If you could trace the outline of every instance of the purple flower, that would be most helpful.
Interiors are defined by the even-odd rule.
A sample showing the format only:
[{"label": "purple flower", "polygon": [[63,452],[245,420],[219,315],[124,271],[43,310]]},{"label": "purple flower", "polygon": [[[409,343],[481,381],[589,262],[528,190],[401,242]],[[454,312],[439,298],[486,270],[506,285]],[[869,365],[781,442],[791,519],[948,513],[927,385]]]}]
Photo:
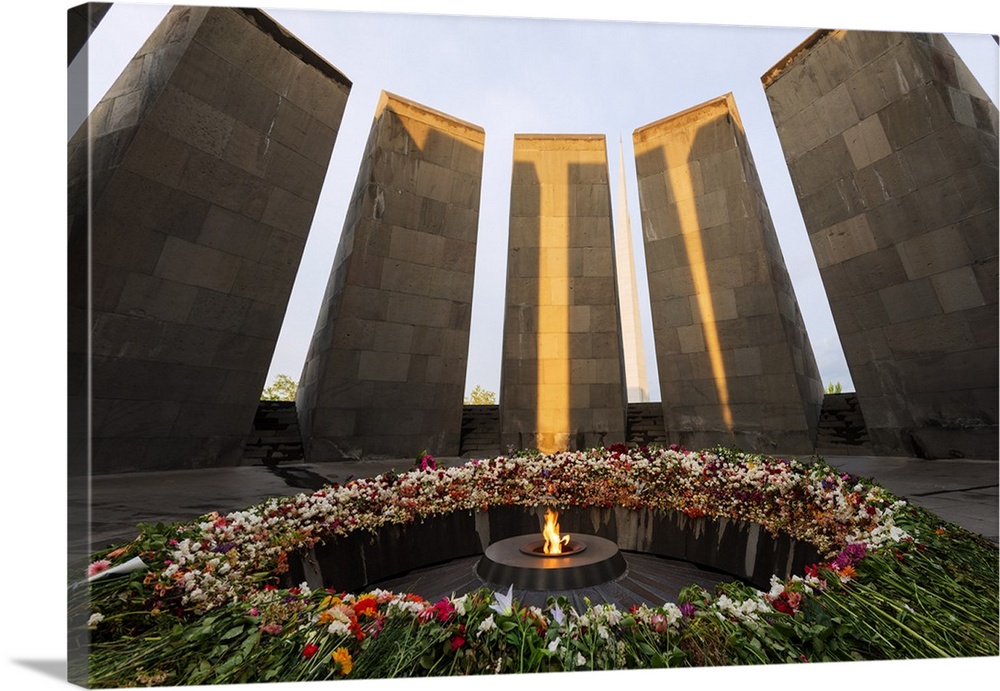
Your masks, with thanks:
[{"label": "purple flower", "polygon": [[560,626],[564,624],[565,619],[565,615],[557,603],[552,610],[553,620]]},{"label": "purple flower", "polygon": [[834,559],[830,564],[835,568],[839,570],[847,566],[853,566],[859,562],[867,556],[867,545],[863,542],[853,543],[844,548]]},{"label": "purple flower", "polygon": [[679,609],[682,615],[686,618],[688,618],[694,615],[696,609],[694,604],[689,602],[679,604]]}]

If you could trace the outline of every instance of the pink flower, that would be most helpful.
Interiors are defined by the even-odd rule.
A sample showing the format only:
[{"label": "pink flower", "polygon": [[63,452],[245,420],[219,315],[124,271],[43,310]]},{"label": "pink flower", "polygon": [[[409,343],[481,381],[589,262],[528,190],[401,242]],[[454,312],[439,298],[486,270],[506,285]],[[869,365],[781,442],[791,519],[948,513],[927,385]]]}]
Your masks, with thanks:
[{"label": "pink flower", "polygon": [[106,570],[111,567],[111,562],[102,558],[90,564],[87,569],[87,576],[91,577]]},{"label": "pink flower", "polygon": [[282,629],[281,625],[276,623],[272,623],[266,625],[261,628],[262,631],[272,636],[278,635]]},{"label": "pink flower", "polygon": [[456,611],[454,606],[445,598],[435,604],[433,608],[439,621],[443,623],[447,621]]}]

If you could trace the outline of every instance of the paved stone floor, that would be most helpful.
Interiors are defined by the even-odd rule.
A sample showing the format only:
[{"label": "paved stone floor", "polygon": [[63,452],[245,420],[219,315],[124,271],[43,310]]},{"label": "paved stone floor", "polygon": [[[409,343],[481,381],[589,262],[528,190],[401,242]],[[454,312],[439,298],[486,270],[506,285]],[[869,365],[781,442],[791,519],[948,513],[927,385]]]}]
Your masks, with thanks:
[{"label": "paved stone floor", "polygon": [[[565,596],[577,611],[586,611],[586,600],[613,604],[623,611],[635,605],[659,606],[666,602],[677,602],[681,590],[695,583],[710,591],[719,583],[733,581],[733,576],[701,568],[688,562],[633,552],[622,552],[627,568],[623,575],[609,582],[589,587],[559,591],[513,589],[513,595],[522,605],[543,607],[550,596]],[[476,570],[480,557],[474,556],[416,570],[404,575],[370,585],[389,591],[415,593],[432,602],[447,596],[471,592],[486,587],[505,593],[509,584],[489,583],[478,577]]]}]

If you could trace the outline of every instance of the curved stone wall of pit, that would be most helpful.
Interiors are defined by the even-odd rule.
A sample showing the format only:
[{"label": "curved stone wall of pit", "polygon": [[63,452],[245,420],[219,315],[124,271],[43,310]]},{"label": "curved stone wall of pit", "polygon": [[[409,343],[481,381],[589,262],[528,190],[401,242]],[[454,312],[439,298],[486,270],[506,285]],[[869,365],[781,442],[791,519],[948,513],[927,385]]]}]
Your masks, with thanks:
[{"label": "curved stone wall of pit", "polygon": [[[486,547],[494,542],[519,535],[539,536],[546,507],[501,506],[482,511],[457,511],[406,524],[389,524],[376,531],[360,530],[289,556],[289,569],[285,576],[286,586],[307,582],[312,587],[357,592],[374,583],[421,568],[483,553]],[[722,571],[767,591],[772,574],[785,579],[821,559],[814,545],[785,536],[773,537],[759,524],[720,518],[702,517],[692,518],[680,512],[616,507],[559,508],[560,531],[567,534],[592,534],[615,541],[620,549],[687,561],[702,567]]]}]

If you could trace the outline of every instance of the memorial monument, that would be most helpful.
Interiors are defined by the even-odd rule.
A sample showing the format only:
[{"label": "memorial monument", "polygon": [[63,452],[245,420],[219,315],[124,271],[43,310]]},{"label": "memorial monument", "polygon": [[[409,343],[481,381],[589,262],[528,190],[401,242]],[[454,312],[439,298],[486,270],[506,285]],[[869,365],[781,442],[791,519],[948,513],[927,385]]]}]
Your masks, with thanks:
[{"label": "memorial monument", "polygon": [[818,31],[761,77],[875,453],[940,458],[967,456],[996,459],[998,451],[998,208],[997,109],[942,34],[863,31]]}]

